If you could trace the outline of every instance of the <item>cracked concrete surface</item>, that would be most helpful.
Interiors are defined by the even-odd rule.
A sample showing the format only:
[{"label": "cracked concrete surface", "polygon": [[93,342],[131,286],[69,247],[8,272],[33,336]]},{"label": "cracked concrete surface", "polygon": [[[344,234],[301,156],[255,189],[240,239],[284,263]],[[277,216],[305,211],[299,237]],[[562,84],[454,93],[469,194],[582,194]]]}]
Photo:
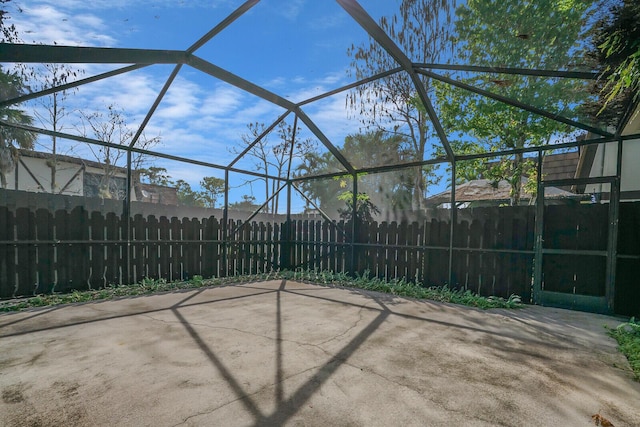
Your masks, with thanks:
[{"label": "cracked concrete surface", "polygon": [[397,298],[387,295],[290,282],[274,281],[36,310],[0,316],[0,426],[256,426],[261,425],[316,426],[433,426],[444,425],[487,426],[591,425],[591,415],[599,413],[617,426],[640,426],[640,383],[632,381],[629,366],[602,326],[617,326],[619,319],[537,306],[512,311],[502,310],[481,311],[458,306]]}]

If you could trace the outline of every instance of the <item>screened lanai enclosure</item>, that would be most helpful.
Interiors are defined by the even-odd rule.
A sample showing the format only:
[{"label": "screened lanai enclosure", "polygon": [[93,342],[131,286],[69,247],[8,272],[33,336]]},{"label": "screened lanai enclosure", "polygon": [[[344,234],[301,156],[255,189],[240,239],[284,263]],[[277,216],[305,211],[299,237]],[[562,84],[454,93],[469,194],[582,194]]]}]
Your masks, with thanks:
[{"label": "screened lanai enclosure", "polygon": [[280,269],[329,271],[418,281],[425,286],[443,285],[506,298],[517,293],[525,302],[606,313],[640,316],[640,119],[632,94],[622,93],[606,104],[601,90],[613,78],[605,58],[594,49],[616,18],[616,2],[523,0],[436,2],[431,0],[284,2],[265,0],[218,2],[138,2],[56,6],[44,0],[26,6],[14,0],[2,5],[0,138],[0,298],[136,283],[146,278],[173,280],[258,274]]}]

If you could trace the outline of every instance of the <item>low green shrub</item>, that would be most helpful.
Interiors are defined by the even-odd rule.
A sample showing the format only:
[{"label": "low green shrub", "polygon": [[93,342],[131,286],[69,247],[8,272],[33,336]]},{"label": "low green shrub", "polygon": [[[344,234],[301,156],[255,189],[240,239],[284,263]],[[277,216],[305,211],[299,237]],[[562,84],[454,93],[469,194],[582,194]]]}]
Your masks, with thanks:
[{"label": "low green shrub", "polygon": [[121,286],[110,285],[97,290],[76,291],[66,294],[37,295],[32,297],[7,301],[0,301],[0,312],[17,311],[37,307],[111,299],[119,297],[143,295],[177,290],[260,281],[286,279],[324,285],[355,288],[386,293],[406,297],[459,304],[485,309],[494,308],[516,308],[521,306],[521,300],[516,294],[507,299],[496,297],[482,297],[468,290],[451,289],[446,286],[440,287],[424,287],[417,281],[413,282],[402,279],[386,280],[371,276],[368,271],[352,277],[345,273],[335,273],[330,271],[308,270],[299,269],[292,271],[272,271],[260,274],[205,279],[201,276],[195,275],[188,280],[170,282],[165,279],[144,278],[139,282],[131,285]]},{"label": "low green shrub", "polygon": [[640,321],[637,321],[632,317],[629,321],[621,324],[614,329],[610,329],[609,333],[618,343],[619,349],[627,358],[637,381],[640,381]]},{"label": "low green shrub", "polygon": [[375,277],[370,277],[370,271],[365,271],[362,275],[356,274],[354,278],[343,273],[335,273],[328,271],[306,270],[280,271],[282,278],[320,284],[330,284],[336,286],[348,287],[380,292],[406,297],[452,303],[476,307],[484,309],[497,308],[516,308],[522,306],[521,298],[515,294],[506,299],[499,297],[486,297],[480,296],[468,290],[460,290],[452,289],[446,286],[434,287],[424,287],[419,281],[411,282],[404,279],[393,279],[389,281]]}]

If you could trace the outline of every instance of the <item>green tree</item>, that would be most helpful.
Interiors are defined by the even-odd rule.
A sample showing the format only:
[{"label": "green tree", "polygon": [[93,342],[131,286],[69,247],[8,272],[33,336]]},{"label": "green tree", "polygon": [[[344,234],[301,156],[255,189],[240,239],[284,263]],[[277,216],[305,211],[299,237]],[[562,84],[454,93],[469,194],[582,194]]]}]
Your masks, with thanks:
[{"label": "green tree", "polygon": [[202,189],[200,193],[200,199],[205,203],[203,204],[207,207],[215,208],[218,200],[221,194],[224,194],[225,186],[225,180],[215,177],[205,177],[200,181],[200,185]]},{"label": "green tree", "polygon": [[[348,154],[349,160],[357,170],[372,166],[397,165],[412,158],[411,144],[406,137],[398,134],[388,135],[380,130],[346,136],[343,147],[337,147],[343,152]],[[420,173],[420,169],[409,168],[383,173],[358,173],[358,193],[365,193],[374,205],[378,206],[383,213],[411,209],[413,187],[416,173]],[[344,203],[337,197],[348,192],[352,192],[350,175],[334,179],[312,180],[302,181],[300,185],[303,192],[326,213],[333,214],[343,209]],[[303,164],[299,165],[296,172],[296,176],[313,175],[335,172],[340,166],[331,153],[310,152],[303,160]]]},{"label": "green tree", "polygon": [[[330,215],[337,213],[341,205],[336,197],[346,186],[346,177],[344,180],[332,179],[312,179],[300,181],[298,185],[300,191],[306,195],[313,203],[316,206],[326,213]],[[327,152],[321,153],[313,150],[305,155],[301,164],[297,166],[295,173],[296,177],[305,176],[321,175],[327,173],[332,173],[340,170],[340,164],[331,153]],[[312,204],[306,203],[306,210],[313,210]]]},{"label": "green tree", "polygon": [[[497,65],[536,69],[564,69],[580,60],[583,55],[580,42],[588,15],[588,2],[577,0],[556,1],[552,0],[469,0],[455,11],[458,18],[455,23],[458,60],[463,63],[492,66]],[[443,83],[436,85],[439,112],[444,128],[450,134],[461,134],[467,137],[451,141],[457,153],[481,152],[520,148],[548,143],[554,138],[575,134],[575,128],[476,94]],[[555,79],[517,75],[467,74],[459,79],[465,83],[566,117],[575,118],[575,106],[583,103],[588,95],[585,82],[571,79]],[[494,180],[507,179],[511,186],[511,204],[519,205],[522,177],[528,168],[522,154],[516,154],[499,165],[480,162],[459,165],[459,172],[469,178],[474,172],[492,176]],[[469,137],[475,142],[470,145]]]},{"label": "green tree", "polygon": [[229,204],[229,209],[247,212],[253,212],[261,206],[255,203],[256,198],[253,196],[243,195],[241,201],[235,202]]},{"label": "green tree", "polygon": [[168,173],[166,168],[152,166],[148,168],[142,168],[138,170],[139,176],[140,174],[140,179],[145,181],[150,184],[162,186],[168,186],[173,184],[171,177]]},{"label": "green tree", "polygon": [[[348,107],[361,115],[363,124],[369,129],[390,129],[406,138],[411,148],[409,152],[413,161],[422,161],[425,157],[428,139],[431,132],[431,122],[425,110],[415,102],[416,88],[411,78],[405,73],[398,73],[391,76],[360,86],[347,96]],[[410,0],[402,0],[397,14],[391,17],[382,17],[379,22],[380,26],[397,44],[414,63],[430,63],[437,62],[447,50],[450,22],[456,1]],[[389,54],[371,38],[368,43],[358,46],[351,46],[347,53],[352,59],[350,71],[358,80],[399,66]],[[431,169],[417,168],[413,174],[412,193],[412,209],[417,210],[425,208],[425,196]],[[421,83],[429,90],[431,81],[424,76],[420,76]]]},{"label": "green tree", "polygon": [[175,182],[179,204],[182,206],[204,207],[204,203],[199,192],[193,191],[189,183],[185,181],[180,179]]},{"label": "green tree", "polygon": [[[7,187],[6,174],[12,171],[15,166],[19,153],[17,148],[32,149],[37,135],[31,132],[6,126],[0,124],[0,182],[3,188]],[[0,67],[0,100],[12,99],[23,95],[28,91],[22,74],[19,70],[9,71]],[[5,4],[10,0],[0,0],[1,7],[0,12],[0,43],[7,42],[15,42],[19,41],[15,25],[6,23],[9,17]],[[33,118],[23,110],[9,106],[0,107],[0,120],[9,123],[25,125],[33,125]]]},{"label": "green tree", "polygon": [[[356,207],[355,211],[356,219],[362,224],[372,223],[374,220],[374,215],[380,214],[380,211],[377,206],[373,204],[368,194],[359,192],[356,198]],[[353,220],[354,211],[353,206],[353,192],[349,191],[346,191],[338,196],[338,200],[345,203],[345,207],[338,210],[340,217],[346,221]]]},{"label": "green tree", "polygon": [[[10,172],[14,169],[19,153],[17,148],[28,149],[33,149],[36,138],[35,133],[24,130],[2,125],[0,123],[0,175],[2,188],[6,188],[7,183],[6,174]],[[11,73],[5,72],[0,66],[0,100],[4,100],[14,98],[24,94],[24,85],[23,80],[18,73]],[[33,125],[33,118],[23,110],[17,108],[7,107],[0,107],[0,120],[12,124],[29,125]]]},{"label": "green tree", "polygon": [[596,65],[604,74],[609,73],[607,77],[594,82],[594,92],[598,94],[599,98],[594,104],[591,113],[608,123],[616,123],[630,99],[636,102],[640,100],[640,2],[628,0],[603,0],[600,7],[605,11],[598,21],[595,26],[590,54]]}]

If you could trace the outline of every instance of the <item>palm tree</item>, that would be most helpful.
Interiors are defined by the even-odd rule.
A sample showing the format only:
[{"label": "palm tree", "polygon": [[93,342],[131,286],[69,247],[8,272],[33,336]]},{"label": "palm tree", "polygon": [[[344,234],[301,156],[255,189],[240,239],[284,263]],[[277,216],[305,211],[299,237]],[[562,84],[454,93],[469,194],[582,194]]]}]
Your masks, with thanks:
[{"label": "palm tree", "polygon": [[[18,156],[18,152],[17,148],[30,149],[34,148],[34,143],[37,137],[35,133],[20,129],[7,126],[0,123],[0,179],[3,190],[7,186],[6,174],[12,171],[14,167]],[[16,73],[5,73],[0,66],[0,100],[4,100],[16,98],[24,93],[24,83],[21,77]],[[8,107],[0,107],[0,121],[11,123],[26,125],[31,125],[34,119],[22,110]]]}]

